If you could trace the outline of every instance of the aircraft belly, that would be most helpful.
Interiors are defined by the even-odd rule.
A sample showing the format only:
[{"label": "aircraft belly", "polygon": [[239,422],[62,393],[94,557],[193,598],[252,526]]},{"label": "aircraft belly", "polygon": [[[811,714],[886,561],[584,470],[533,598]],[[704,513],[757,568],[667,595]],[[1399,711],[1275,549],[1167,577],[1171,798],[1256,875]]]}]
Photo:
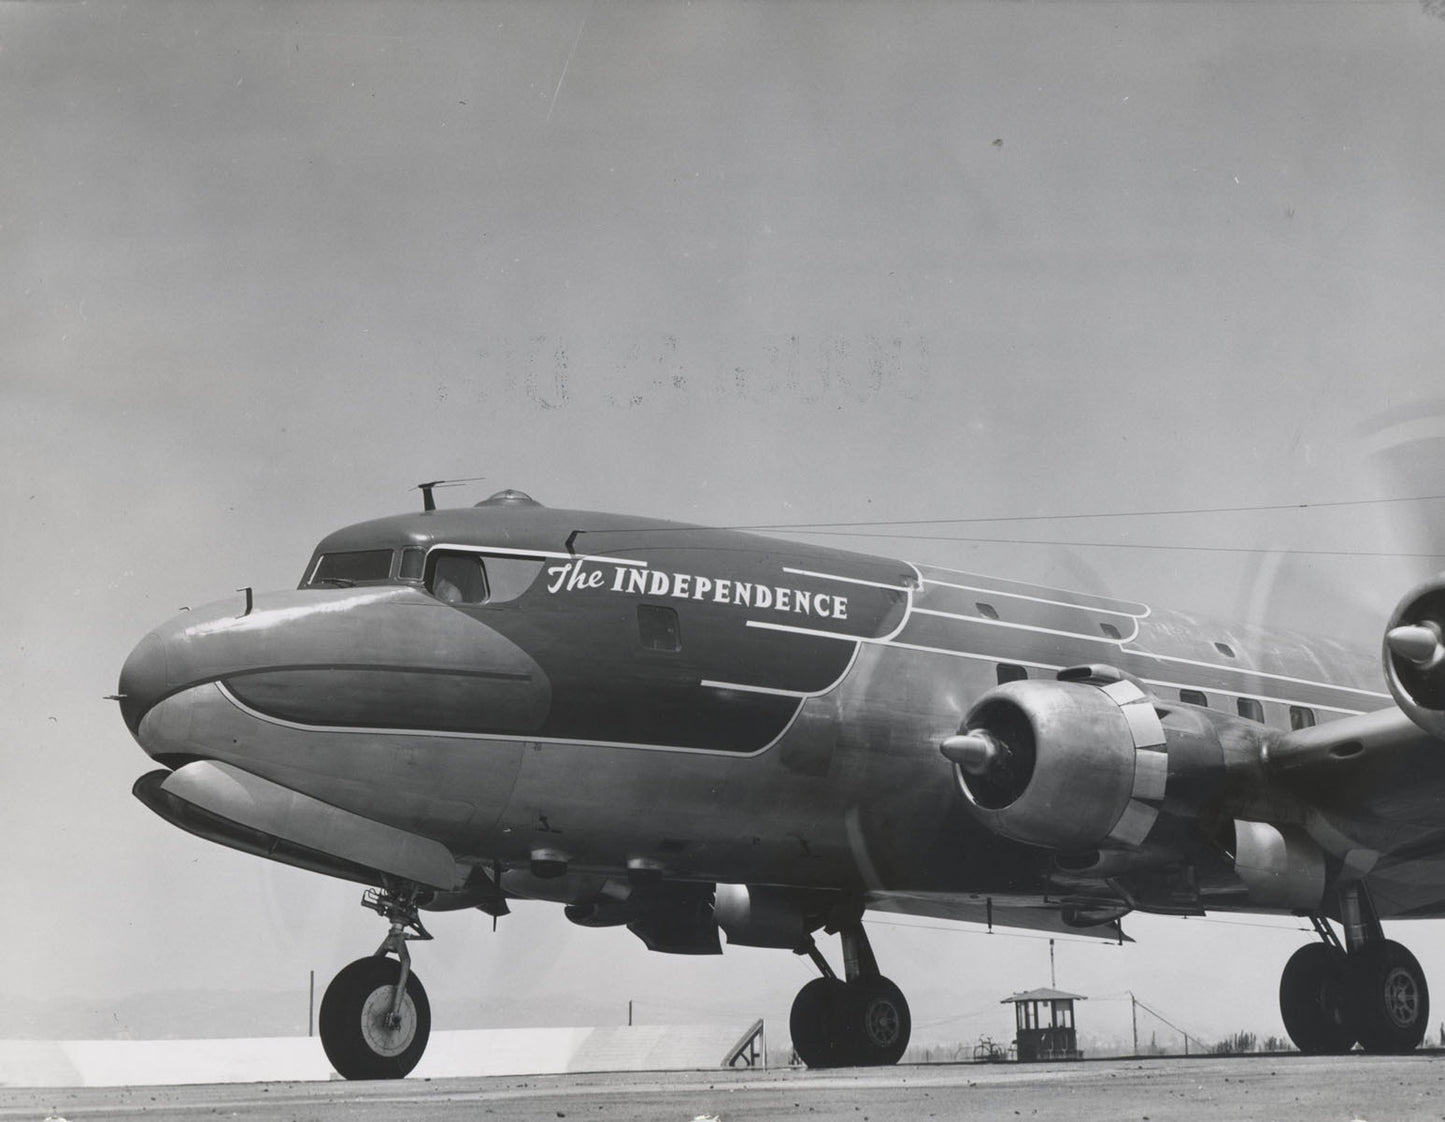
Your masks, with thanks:
[{"label": "aircraft belly", "polygon": [[658,753],[598,745],[535,743],[528,745],[501,826],[503,855],[512,858],[540,849],[560,853],[573,865],[597,871],[622,872],[630,861],[643,860],[673,878],[738,882],[842,885],[852,883],[837,797],[838,777],[798,776],[781,768],[774,752],[749,759],[697,753]]}]

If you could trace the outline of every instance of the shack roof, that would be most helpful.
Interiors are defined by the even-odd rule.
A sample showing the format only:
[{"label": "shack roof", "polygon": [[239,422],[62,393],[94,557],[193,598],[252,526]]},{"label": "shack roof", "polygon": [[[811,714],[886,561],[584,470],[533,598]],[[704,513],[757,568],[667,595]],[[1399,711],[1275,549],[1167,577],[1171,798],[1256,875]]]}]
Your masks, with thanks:
[{"label": "shack roof", "polygon": [[1085,996],[1047,988],[1043,988],[1035,990],[1016,994],[1002,1000],[1000,1004],[1030,1002],[1088,1000]]}]

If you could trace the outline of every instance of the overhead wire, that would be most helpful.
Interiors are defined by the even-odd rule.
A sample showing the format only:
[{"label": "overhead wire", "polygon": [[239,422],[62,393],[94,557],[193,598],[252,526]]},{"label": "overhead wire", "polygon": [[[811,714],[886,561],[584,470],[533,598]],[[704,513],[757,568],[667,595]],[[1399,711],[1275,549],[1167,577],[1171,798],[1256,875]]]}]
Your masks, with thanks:
[{"label": "overhead wire", "polygon": [[778,523],[729,527],[733,529],[788,529],[957,524],[966,523],[1075,520],[1109,518],[1124,518],[1283,511],[1394,504],[1445,500],[1445,494],[1311,502],[1122,511],[989,516],[978,515],[949,518],[795,523]]},{"label": "overhead wire", "polygon": [[1445,493],[1365,499],[1184,508],[1015,515],[965,516],[942,518],[733,525],[728,529],[799,533],[809,536],[872,537],[905,540],[979,544],[1059,546],[1063,547],[1244,554],[1286,554],[1300,556],[1426,559],[1445,558],[1445,552],[1299,548],[1280,546],[1257,547],[1116,541],[1086,541],[1058,538],[1026,538],[901,532],[904,527],[933,527],[1007,523],[1150,518],[1332,509],[1429,502],[1445,500]]}]

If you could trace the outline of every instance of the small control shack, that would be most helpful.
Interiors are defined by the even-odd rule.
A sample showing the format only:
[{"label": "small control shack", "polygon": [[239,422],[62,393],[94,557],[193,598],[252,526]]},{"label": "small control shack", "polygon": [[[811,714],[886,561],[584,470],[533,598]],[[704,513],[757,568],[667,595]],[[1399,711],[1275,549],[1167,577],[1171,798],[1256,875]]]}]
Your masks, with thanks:
[{"label": "small control shack", "polygon": [[1015,994],[1000,1003],[1015,1005],[1017,1031],[1015,1045],[1018,1062],[1030,1062],[1083,1058],[1078,1048],[1073,1002],[1087,999],[1082,996],[1051,989],[1038,990]]}]

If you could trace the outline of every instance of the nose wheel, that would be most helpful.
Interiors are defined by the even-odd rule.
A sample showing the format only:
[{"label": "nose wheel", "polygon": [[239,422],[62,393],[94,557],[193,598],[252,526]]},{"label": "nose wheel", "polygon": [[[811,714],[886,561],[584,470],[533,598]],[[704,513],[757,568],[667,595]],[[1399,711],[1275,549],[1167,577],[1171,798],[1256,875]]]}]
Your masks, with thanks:
[{"label": "nose wheel", "polygon": [[338,973],[327,988],[320,1007],[319,1027],[323,1048],[336,1071],[346,1079],[398,1079],[407,1075],[420,1060],[429,1038],[431,1014],[425,988],[412,970],[407,940],[432,938],[420,924],[413,893],[390,886],[380,891],[368,891],[362,902],[391,921],[390,932],[374,955],[353,961]]}]

